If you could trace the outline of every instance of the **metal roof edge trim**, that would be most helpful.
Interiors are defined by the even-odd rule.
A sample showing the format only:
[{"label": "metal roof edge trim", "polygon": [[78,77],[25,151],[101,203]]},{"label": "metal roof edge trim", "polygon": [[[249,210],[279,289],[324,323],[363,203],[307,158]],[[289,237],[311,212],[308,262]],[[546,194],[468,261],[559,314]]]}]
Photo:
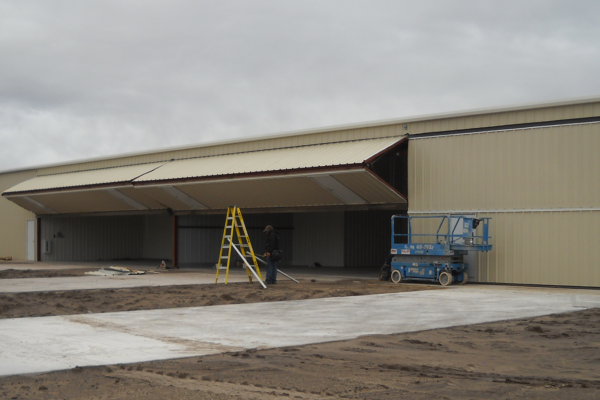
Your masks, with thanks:
[{"label": "metal roof edge trim", "polygon": [[464,117],[493,112],[497,113],[533,109],[600,102],[600,96],[592,96],[590,97],[577,97],[567,100],[538,103],[522,103],[517,105],[500,107],[491,107],[451,112],[426,114],[401,118],[387,119],[321,127],[290,131],[279,133],[220,141],[197,143],[192,145],[176,146],[138,152],[124,153],[111,156],[102,156],[83,159],[78,159],[65,162],[52,163],[0,171],[0,175],[9,173],[29,171],[38,169],[71,165],[84,163],[117,159],[143,155],[158,154],[167,152],[222,145],[282,138],[351,129],[356,129],[404,123],[416,122],[446,118]]}]

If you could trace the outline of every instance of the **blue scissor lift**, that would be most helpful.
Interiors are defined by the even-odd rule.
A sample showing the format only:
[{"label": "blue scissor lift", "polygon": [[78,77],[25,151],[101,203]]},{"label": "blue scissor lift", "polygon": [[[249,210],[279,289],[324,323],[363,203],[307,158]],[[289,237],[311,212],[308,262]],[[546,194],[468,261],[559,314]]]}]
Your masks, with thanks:
[{"label": "blue scissor lift", "polygon": [[[467,271],[468,265],[463,261],[463,257],[470,251],[489,251],[493,247],[489,243],[489,218],[477,218],[461,215],[404,216],[396,215],[392,217],[391,280],[395,283],[407,280],[439,282],[442,286],[447,286],[454,282],[465,284],[468,279]],[[413,233],[413,221],[422,219],[439,220],[438,228],[436,233]],[[398,223],[405,224],[408,233],[397,234],[395,228]],[[479,237],[476,230],[480,224],[482,233]]]}]

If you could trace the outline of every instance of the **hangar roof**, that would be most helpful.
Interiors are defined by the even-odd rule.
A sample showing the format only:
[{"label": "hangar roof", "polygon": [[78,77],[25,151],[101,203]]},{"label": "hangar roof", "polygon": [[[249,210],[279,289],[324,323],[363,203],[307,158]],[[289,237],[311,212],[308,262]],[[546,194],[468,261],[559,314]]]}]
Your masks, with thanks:
[{"label": "hangar roof", "polygon": [[403,124],[453,118],[469,117],[487,114],[495,114],[526,110],[538,110],[546,108],[581,105],[600,102],[599,96],[577,98],[561,101],[556,101],[537,103],[531,103],[500,107],[492,107],[450,112],[428,114],[413,116],[355,123],[292,131],[264,136],[253,136],[229,140],[200,143],[184,146],[179,146],[136,152],[124,153],[110,156],[96,157],[42,165],[32,166],[0,171],[0,174],[71,165],[77,164],[126,158],[145,155],[216,146],[238,143],[250,142],[315,134],[353,129],[369,128],[397,124]]}]

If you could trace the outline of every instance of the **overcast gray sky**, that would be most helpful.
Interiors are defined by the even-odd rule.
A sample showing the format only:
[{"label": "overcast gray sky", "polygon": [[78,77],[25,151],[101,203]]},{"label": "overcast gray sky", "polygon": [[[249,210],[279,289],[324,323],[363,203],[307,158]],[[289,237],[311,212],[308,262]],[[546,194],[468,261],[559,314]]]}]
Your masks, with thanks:
[{"label": "overcast gray sky", "polygon": [[332,125],[450,111],[600,95],[600,0],[407,1],[300,0],[182,1],[173,0],[31,1],[0,0],[0,170],[62,161]]}]

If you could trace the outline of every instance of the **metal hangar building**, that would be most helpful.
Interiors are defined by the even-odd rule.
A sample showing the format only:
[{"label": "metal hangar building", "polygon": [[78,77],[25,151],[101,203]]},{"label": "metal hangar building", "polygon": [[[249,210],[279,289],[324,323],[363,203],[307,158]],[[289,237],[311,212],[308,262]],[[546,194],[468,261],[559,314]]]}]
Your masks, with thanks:
[{"label": "metal hangar building", "polygon": [[600,97],[561,102],[417,117],[324,128],[271,136],[153,151],[0,172],[0,257],[34,261],[85,261],[131,259],[167,259],[181,266],[214,265],[217,260],[226,209],[233,204],[241,207],[255,248],[262,248],[262,228],[269,223],[280,232],[286,264],[302,266],[318,263],[330,267],[372,267],[375,276],[390,249],[390,219],[392,215],[465,214],[492,218],[490,225],[492,251],[469,260],[469,281],[500,283],[599,287],[600,279]]}]

